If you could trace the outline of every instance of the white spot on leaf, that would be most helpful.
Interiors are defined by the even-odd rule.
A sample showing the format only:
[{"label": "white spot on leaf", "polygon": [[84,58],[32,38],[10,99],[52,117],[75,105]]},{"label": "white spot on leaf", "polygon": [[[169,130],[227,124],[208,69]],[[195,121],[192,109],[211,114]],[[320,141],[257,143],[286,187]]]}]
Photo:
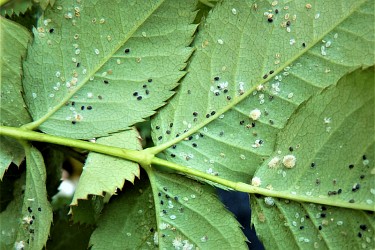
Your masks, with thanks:
[{"label": "white spot on leaf", "polygon": [[283,164],[286,168],[293,168],[295,166],[296,162],[296,157],[293,155],[286,155],[286,157],[285,155],[282,162]]}]

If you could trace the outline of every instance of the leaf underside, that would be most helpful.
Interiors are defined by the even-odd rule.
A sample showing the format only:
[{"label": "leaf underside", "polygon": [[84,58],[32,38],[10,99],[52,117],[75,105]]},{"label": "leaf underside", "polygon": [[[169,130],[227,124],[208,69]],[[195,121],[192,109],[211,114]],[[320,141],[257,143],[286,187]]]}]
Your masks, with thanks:
[{"label": "leaf underside", "polygon": [[116,197],[104,210],[97,229],[93,234],[90,241],[93,249],[105,249],[109,247],[116,249],[137,249],[149,248],[170,249],[191,249],[197,247],[201,249],[246,249],[245,238],[240,230],[238,222],[224,208],[216,196],[213,188],[179,176],[160,173],[153,170],[149,172],[150,182],[143,180],[141,184]]},{"label": "leaf underside", "polygon": [[125,192],[113,197],[104,210],[98,222],[98,226],[90,238],[90,245],[92,245],[92,249],[146,249],[153,248],[154,244],[154,231],[156,228],[154,205],[152,199],[151,189],[146,179],[136,186],[127,188]]},{"label": "leaf underside", "polygon": [[[374,135],[373,94],[373,74],[358,72],[351,78],[362,77],[362,86],[351,85],[343,99],[339,100],[340,90],[335,85],[341,77],[359,68],[366,68],[374,64],[374,27],[370,24],[374,18],[374,9],[371,1],[327,1],[313,3],[311,8],[301,1],[272,4],[265,2],[252,3],[244,1],[227,1],[216,6],[200,29],[194,44],[196,49],[188,68],[189,74],[182,80],[177,92],[168,105],[162,108],[152,121],[152,139],[158,146],[175,139],[176,144],[163,152],[168,160],[234,181],[249,183],[255,172],[262,179],[262,186],[290,194],[295,192],[302,198],[309,196],[327,199],[329,193],[335,199],[349,203],[352,199],[368,209],[373,203],[373,162]],[[369,232],[373,231],[373,218],[362,211],[339,209],[335,214],[335,222],[315,221],[311,237],[291,227],[295,213],[282,214],[288,221],[286,229],[278,226],[284,219],[275,214],[263,215],[254,198],[252,205],[259,212],[262,220],[269,217],[272,223],[262,227],[259,222],[254,224],[269,249],[278,248],[278,238],[268,236],[276,234],[286,242],[290,235],[294,240],[285,245],[291,248],[306,247],[308,242],[324,248],[332,247],[332,243],[323,243],[333,235],[318,236],[319,223],[332,225],[339,220],[345,221],[350,212],[354,216],[346,223],[357,226],[348,241],[358,233],[360,223],[366,223]],[[288,153],[298,158],[295,169],[286,169],[281,162]],[[280,159],[275,170],[269,170],[268,163],[277,155]],[[350,175],[341,170],[336,173],[338,167],[347,169],[350,164],[358,165]],[[317,98],[306,114],[303,106],[312,98]],[[304,211],[310,213],[314,212],[308,205],[293,203],[295,207],[305,206]],[[261,112],[260,117],[251,118],[251,111],[257,109]],[[362,244],[369,240],[365,237],[355,241],[352,245]],[[301,113],[301,118],[292,125],[294,115]],[[271,11],[273,15],[272,23],[264,13]],[[371,163],[363,167],[363,154]],[[362,190],[351,191],[358,183]],[[314,187],[317,178],[323,185]],[[341,103],[336,106],[330,98]],[[318,169],[310,168],[312,161]],[[294,135],[299,131],[298,141],[290,131]],[[191,136],[183,140],[186,132]],[[309,123],[307,118],[316,119]],[[341,187],[342,194],[336,194]],[[334,177],[338,181],[334,187]],[[351,89],[353,96],[347,94]],[[358,129],[362,134],[357,137]],[[282,200],[276,204],[285,204]],[[335,209],[325,206],[331,211]]]},{"label": "leaf underside", "polygon": [[[303,1],[294,1],[286,4],[280,3],[274,6],[266,2],[257,2],[257,6],[249,1],[225,1],[214,8],[205,22],[201,27],[194,43],[196,49],[188,69],[189,73],[182,81],[175,96],[171,99],[169,104],[161,109],[152,121],[152,134],[155,144],[161,145],[178,137],[182,140],[175,146],[163,151],[168,160],[234,181],[249,182],[255,171],[275,151],[277,134],[284,130],[289,118],[293,113],[298,111],[299,106],[313,95],[334,84],[345,74],[359,67],[368,67],[374,64],[374,26],[365,24],[371,23],[374,17],[371,1],[332,1],[316,2],[310,10]],[[250,112],[257,109],[261,112],[260,118],[249,118]],[[264,14],[271,9],[273,14],[273,23],[269,22]],[[192,133],[187,140],[183,140],[185,132]]]},{"label": "leaf underside", "polygon": [[27,168],[26,169],[26,178],[25,189],[22,206],[21,215],[18,219],[18,227],[15,245],[23,244],[31,249],[42,249],[45,245],[49,235],[49,232],[52,221],[52,208],[47,198],[46,183],[46,171],[42,155],[37,149],[30,145],[25,145],[26,159]]},{"label": "leaf underside", "polygon": [[[1,24],[1,69],[1,79],[0,83],[1,89],[0,118],[1,125],[18,127],[26,123],[32,121],[25,107],[22,95],[21,70],[21,62],[22,58],[26,53],[27,44],[31,37],[29,33],[26,29],[19,25],[0,16]],[[12,162],[18,166],[23,160],[25,155],[22,146],[12,138],[0,136],[0,180],[3,176],[8,167]],[[12,43],[12,47],[8,45]]]},{"label": "leaf underside", "polygon": [[[260,187],[304,197],[330,198],[339,202],[358,203],[367,208],[374,204],[374,67],[374,25],[374,10],[372,1],[322,1],[307,5],[304,1],[282,2],[224,1],[217,4],[202,24],[192,47],[188,47],[196,27],[191,24],[195,17],[193,1],[160,1],[139,4],[107,3],[100,1],[85,3],[52,2],[48,8],[48,0],[41,4],[47,8],[34,31],[35,39],[28,49],[23,82],[26,104],[37,127],[45,133],[79,139],[99,138],[98,143],[132,149],[141,150],[138,132],[130,126],[154,114],[156,109],[161,108],[151,121],[153,142],[159,146],[179,137],[180,141],[163,152],[168,160],[234,181],[249,183],[254,174],[262,180]],[[130,189],[116,197],[104,208],[103,194],[114,195],[126,180],[132,182],[140,175],[137,163],[90,152],[72,203],[73,220],[82,223],[99,223],[89,242],[93,249],[155,248],[246,249],[246,240],[233,216],[219,202],[212,187],[178,175],[161,173],[153,168],[146,170],[150,181],[142,180],[141,185]],[[252,221],[266,248],[293,249],[307,248],[334,249],[371,247],[375,222],[374,213],[251,195]],[[19,246],[28,242],[30,248],[42,249],[47,241],[52,215],[45,188],[46,174],[43,158],[36,148],[25,145],[27,164],[25,196],[18,194],[0,216],[7,228],[0,247]],[[1,28],[10,34],[2,42],[2,67],[8,75],[1,73],[1,125],[20,126],[31,121],[21,94],[20,60],[30,38],[29,34],[1,18]],[[24,157],[23,148],[0,137],[0,178],[11,162],[19,165]],[[293,168],[286,168],[282,160],[288,155],[297,161]],[[250,113],[257,108],[261,117],[252,118]],[[5,52],[5,41],[15,45]],[[195,48],[185,75],[186,62]],[[9,84],[4,84],[3,77],[9,78]],[[20,193],[20,184],[14,190]],[[191,135],[183,140],[187,131]],[[266,15],[272,12],[272,20]],[[162,107],[170,97],[168,105]]]},{"label": "leaf underside", "polygon": [[275,206],[271,207],[264,202],[264,198],[256,198],[252,195],[251,199],[252,213],[252,221],[255,225],[258,237],[261,239],[266,249],[364,249],[373,246],[373,236],[375,220],[374,215],[364,211],[354,210],[313,204],[301,203],[278,199],[274,201]]},{"label": "leaf underside", "polygon": [[151,115],[174,93],[170,91],[178,85],[178,81],[184,74],[185,62],[193,51],[188,46],[196,26],[190,24],[194,18],[193,5],[191,1],[180,1],[176,4],[171,4],[171,1],[154,1],[141,4],[117,2],[109,4],[101,1],[89,4],[79,3],[72,4],[65,1],[57,1],[52,8],[48,8],[40,19],[34,33],[35,38],[33,44],[29,47],[26,61],[24,62],[25,76],[23,81],[26,103],[37,126],[45,133],[83,139],[103,136],[125,129]]},{"label": "leaf underside", "polygon": [[[356,203],[374,207],[374,131],[374,91],[368,91],[374,88],[374,68],[370,68],[364,71],[358,70],[342,78],[337,85],[330,87],[303,104],[297,113],[291,116],[285,131],[279,134],[277,142],[275,157],[280,159],[279,163],[274,165],[266,161],[254,174],[262,180],[261,186],[295,195],[324,198],[351,203]],[[272,223],[285,223],[285,227],[276,227],[272,233],[273,237],[262,237],[265,246],[273,247],[280,239],[278,235],[282,232],[293,235],[294,240],[282,242],[287,249],[317,246],[323,249],[341,249],[350,246],[357,249],[369,244],[368,240],[375,228],[375,215],[362,211],[300,203],[287,203],[281,200],[276,202],[274,207],[270,206],[266,198],[255,199],[252,195],[252,207],[256,211],[252,221],[260,235],[268,235]],[[295,155],[296,159],[296,166],[289,170],[282,166],[281,160],[285,154]],[[259,214],[264,214],[266,223],[260,219]],[[293,147],[293,152],[288,151],[289,147]],[[306,215],[310,216],[310,220],[306,220]],[[273,220],[278,217],[278,222]]]},{"label": "leaf underside", "polygon": [[[82,201],[78,200],[86,200],[90,194],[91,195],[103,196],[104,194],[111,195],[116,194],[117,190],[123,187],[125,180],[127,180],[133,183],[135,177],[139,177],[139,168],[138,164],[115,157],[113,157],[91,152],[89,154],[84,167],[71,204],[72,206],[73,220],[83,222],[89,222],[85,219],[81,220],[81,215],[75,216],[80,212],[76,210],[83,210],[82,215],[86,216],[84,211],[87,204],[82,207]],[[120,147],[126,146],[127,149],[140,150],[142,149],[138,132],[134,128],[129,130],[117,133],[107,137],[99,138],[96,142],[105,145]],[[93,201],[89,201],[90,204]]]},{"label": "leaf underside", "polygon": [[155,206],[158,229],[158,242],[160,249],[192,249],[196,248],[203,249],[246,249],[246,240],[240,228],[240,224],[236,220],[231,213],[226,210],[218,198],[213,187],[178,175],[159,172],[153,169],[148,172],[153,193]]}]

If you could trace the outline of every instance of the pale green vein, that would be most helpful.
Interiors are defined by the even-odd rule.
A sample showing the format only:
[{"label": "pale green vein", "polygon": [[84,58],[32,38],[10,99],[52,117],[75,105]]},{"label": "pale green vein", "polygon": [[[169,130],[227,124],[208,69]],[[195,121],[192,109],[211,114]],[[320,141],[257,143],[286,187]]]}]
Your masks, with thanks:
[{"label": "pale green vein", "polygon": [[[233,97],[232,101],[229,105],[225,106],[216,112],[216,114],[206,119],[192,129],[188,131],[181,136],[173,139],[165,143],[147,149],[150,153],[156,154],[161,152],[183,140],[189,136],[195,133],[202,128],[216,119],[221,115],[226,112],[245,99],[254,91],[256,90],[257,86],[267,83],[270,79],[263,79],[259,81],[260,82],[245,92],[243,95],[239,96]],[[363,5],[367,1],[362,1],[362,3],[357,6],[357,8],[351,10],[348,15],[343,17],[331,26],[331,28],[326,30],[321,36],[316,38],[315,42],[309,43],[309,45],[307,46],[288,60],[282,65],[277,69],[275,70],[274,74],[276,75],[284,70],[283,69],[294,62],[322,40],[325,36],[333,30],[348,18],[353,13]]]},{"label": "pale green vein", "polygon": [[127,34],[124,35],[124,40],[120,41],[114,48],[111,53],[108,53],[96,66],[92,71],[91,74],[87,74],[86,78],[83,78],[81,84],[78,84],[74,90],[72,91],[61,100],[59,104],[55,106],[43,116],[37,120],[22,126],[23,128],[31,130],[35,130],[36,129],[49,118],[68,102],[79,90],[83,88],[92,76],[98,72],[100,68],[102,68],[105,63],[115,54],[134,33],[152,14],[154,12],[159,8],[163,1],[159,1],[157,5],[156,5],[154,9],[149,10],[144,19],[139,20],[136,24],[134,24]]}]

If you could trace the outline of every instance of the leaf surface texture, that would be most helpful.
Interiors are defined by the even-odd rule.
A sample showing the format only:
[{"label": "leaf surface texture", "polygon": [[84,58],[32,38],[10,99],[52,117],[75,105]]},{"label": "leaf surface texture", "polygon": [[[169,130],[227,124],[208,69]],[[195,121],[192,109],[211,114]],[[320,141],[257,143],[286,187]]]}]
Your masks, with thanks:
[{"label": "leaf surface texture", "polygon": [[[31,121],[30,116],[25,108],[25,104],[22,97],[21,68],[21,60],[25,55],[28,42],[31,38],[29,32],[21,26],[0,16],[1,30],[2,34],[1,43],[1,88],[0,119],[1,125],[10,126],[20,126]],[[13,139],[2,136],[0,138],[0,179],[2,179],[5,171],[12,162],[19,166],[25,155],[22,146]],[[12,43],[12,47],[8,45]]]},{"label": "leaf surface texture", "polygon": [[188,46],[196,26],[190,24],[194,18],[193,5],[190,1],[179,1],[177,5],[169,1],[152,1],[141,4],[131,1],[117,1],[110,4],[100,1],[73,4],[65,1],[56,1],[53,7],[49,7],[34,30],[35,42],[29,47],[27,58],[24,64],[25,71],[24,86],[26,103],[34,120],[33,128],[37,127],[46,133],[83,139],[89,139],[126,129],[130,126],[152,115],[174,93],[170,91],[178,85],[178,81],[184,74],[185,62],[193,51]]}]

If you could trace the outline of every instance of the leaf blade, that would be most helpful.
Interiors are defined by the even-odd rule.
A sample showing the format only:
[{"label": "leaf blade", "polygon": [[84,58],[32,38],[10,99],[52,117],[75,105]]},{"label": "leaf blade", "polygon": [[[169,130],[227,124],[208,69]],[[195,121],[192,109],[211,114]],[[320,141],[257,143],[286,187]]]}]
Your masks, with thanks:
[{"label": "leaf blade", "polygon": [[[320,94],[315,96],[301,106],[300,111],[291,117],[284,131],[279,134],[275,152],[257,171],[255,175],[262,180],[261,187],[271,187],[276,190],[301,196],[307,196],[323,198],[345,203],[355,203],[363,205],[363,209],[371,209],[373,202],[373,178],[374,138],[368,135],[374,133],[373,120],[374,122],[373,105],[374,95],[367,91],[371,89],[374,76],[373,67],[363,71],[358,70],[342,78],[337,85],[327,89]],[[288,168],[284,162],[287,155],[295,158],[294,166]],[[274,157],[280,158],[278,164],[269,164]],[[357,148],[353,145],[363,145]],[[293,152],[288,151],[291,147]]]},{"label": "leaf blade", "polygon": [[22,175],[20,179],[15,181],[14,186],[13,193],[14,199],[8,203],[7,208],[0,213],[0,222],[1,231],[4,232],[0,240],[0,244],[1,248],[5,249],[13,247],[16,241],[17,235],[17,229],[19,225],[19,220],[22,216],[22,212],[20,208],[22,207],[23,199],[23,187],[22,187],[25,183],[25,175]]},{"label": "leaf blade", "polygon": [[[20,126],[32,120],[26,109],[22,95],[21,70],[21,60],[24,55],[25,57],[27,45],[31,37],[28,31],[19,25],[0,16],[0,21],[2,33],[1,46],[0,44],[2,57],[1,60],[1,101],[0,106],[1,120],[1,124],[7,126]],[[0,179],[2,179],[5,171],[12,162],[18,166],[23,160],[25,156],[21,145],[13,139],[1,136],[0,141]],[[9,44],[13,44],[10,48]]]},{"label": "leaf blade", "polygon": [[[45,132],[57,135],[67,135],[71,137],[88,139],[123,130],[151,115],[173,94],[172,90],[184,74],[183,69],[186,61],[192,51],[188,45],[196,26],[190,25],[193,15],[191,3],[182,2],[175,6],[169,2],[158,1],[141,5],[115,4],[101,8],[100,4],[78,5],[72,6],[67,3],[55,3],[56,8],[47,9],[44,17],[39,22],[39,29],[34,31],[36,37],[34,44],[30,47],[27,59],[24,65],[26,69],[24,84],[26,101],[35,122],[29,126],[37,126]],[[170,15],[175,18],[175,22],[166,22]],[[159,23],[167,26],[163,29],[156,25]],[[72,122],[74,126],[75,133],[71,134]],[[166,34],[171,35],[172,39],[165,39]],[[153,79],[153,84],[148,84],[148,79]],[[174,51],[169,48],[173,45],[177,47]],[[31,86],[36,82],[42,82],[37,86]],[[40,74],[43,68],[46,74]],[[140,49],[141,44],[146,48]],[[178,7],[183,7],[181,12]],[[139,92],[138,96],[132,95]]]},{"label": "leaf blade", "polygon": [[196,181],[173,174],[167,174],[153,170],[149,170],[148,174],[152,188],[154,199],[156,215],[156,220],[158,227],[158,243],[160,248],[183,248],[191,248],[195,247],[211,249],[223,248],[224,249],[247,249],[246,240],[240,228],[240,224],[235,219],[232,214],[225,209],[217,197],[214,188],[208,185],[204,185]]},{"label": "leaf blade", "polygon": [[150,187],[147,182],[143,181],[138,187],[131,187],[124,193],[122,193],[111,200],[104,210],[100,220],[99,220],[97,229],[93,233],[90,239],[90,245],[94,249],[106,249],[109,245],[114,249],[125,249],[155,248],[154,243],[154,230],[156,229],[156,225],[153,207],[153,203],[150,199],[151,191]]},{"label": "leaf blade", "polygon": [[20,223],[17,235],[17,243],[26,245],[26,241],[31,248],[40,249],[45,246],[48,238],[53,216],[52,213],[52,208],[47,198],[46,183],[46,171],[42,155],[37,149],[30,145],[25,144],[24,146],[26,155],[26,182],[25,193],[22,208],[22,223]]},{"label": "leaf blade", "polygon": [[[333,200],[343,203],[356,203],[368,210],[373,209],[373,196],[374,184],[373,179],[374,138],[367,134],[374,134],[373,94],[367,91],[371,89],[374,78],[373,67],[363,71],[358,70],[342,78],[337,85],[324,90],[321,94],[315,96],[305,103],[301,108],[290,120],[286,127],[286,131],[279,134],[276,151],[281,152],[276,157],[282,159],[285,153],[296,156],[295,168],[285,169],[280,162],[275,165],[269,165],[269,160],[254,174],[262,180],[262,186],[283,192],[290,193],[294,196],[314,197]],[[315,248],[338,249],[345,247],[359,248],[364,247],[369,243],[367,233],[373,230],[375,219],[374,215],[365,211],[278,200],[268,197],[263,200],[252,196],[252,206],[254,213],[252,220],[266,247],[274,247],[282,242],[284,248],[306,247],[310,245]],[[284,218],[287,232],[295,241],[284,241],[280,238],[281,232],[279,227],[273,227],[271,223],[281,223]],[[276,209],[267,204],[266,199],[273,199]],[[273,237],[263,237],[271,230]],[[293,152],[287,152],[290,145],[294,148]],[[301,147],[294,147],[296,140]],[[352,147],[360,143],[362,147]],[[293,136],[289,136],[292,130]],[[301,218],[297,218],[297,213]]]},{"label": "leaf blade", "polygon": [[[189,74],[183,79],[178,92],[170,101],[170,105],[163,107],[152,122],[153,136],[157,152],[163,151],[168,160],[184,165],[188,165],[205,172],[235,181],[249,183],[255,171],[274,150],[278,133],[283,130],[289,118],[303,102],[326,87],[334,84],[345,74],[359,67],[367,67],[374,63],[373,48],[373,27],[365,24],[374,16],[369,1],[339,3],[345,5],[334,19],[329,13],[337,11],[332,6],[335,2],[324,2],[322,6],[316,5],[312,10],[305,8],[305,3],[297,2],[272,6],[268,3],[262,3],[255,6],[243,1],[237,2],[225,2],[217,7],[211,14],[195,42],[196,51],[189,66]],[[274,20],[271,24],[264,15],[264,11],[279,9],[278,15],[273,12]],[[261,117],[252,119],[250,112],[257,109],[261,111]],[[282,27],[288,18],[292,29],[289,33],[286,26]],[[363,53],[358,50],[361,46],[371,53],[363,57]],[[315,27],[318,33],[308,32]],[[172,129],[169,125],[172,121],[176,124]],[[222,33],[224,26],[229,34]]]},{"label": "leaf blade", "polygon": [[273,207],[266,204],[263,197],[256,198],[255,196],[251,196],[251,204],[253,213],[251,221],[255,225],[258,235],[266,248],[285,249],[317,248],[322,249],[340,249],[348,247],[355,249],[368,246],[369,235],[374,228],[375,217],[364,211],[347,209],[328,206],[321,206],[314,204],[301,203],[280,199],[275,199]]},{"label": "leaf blade", "polygon": [[[85,216],[90,208],[100,206],[94,214],[95,214],[100,212],[103,206],[101,198],[97,197],[93,200],[89,199],[89,196],[103,196],[105,194],[109,196],[109,197],[116,194],[118,190],[122,188],[126,180],[134,183],[135,176],[139,178],[140,172],[139,165],[136,163],[115,157],[108,156],[97,153],[90,152],[86,161],[71,203],[71,210],[74,220],[84,223],[93,223],[94,221]],[[117,133],[107,137],[98,138],[97,142],[105,145],[121,147],[125,145],[129,149],[138,150],[142,150],[141,143],[137,130],[135,128]],[[96,204],[98,201],[101,205]]]}]

